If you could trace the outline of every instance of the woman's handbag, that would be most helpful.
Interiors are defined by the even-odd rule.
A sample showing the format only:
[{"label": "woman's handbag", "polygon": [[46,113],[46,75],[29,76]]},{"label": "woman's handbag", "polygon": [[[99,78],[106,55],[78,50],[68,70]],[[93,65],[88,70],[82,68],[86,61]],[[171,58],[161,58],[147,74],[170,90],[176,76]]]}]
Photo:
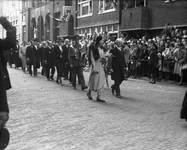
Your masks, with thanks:
[{"label": "woman's handbag", "polygon": [[185,63],[183,64],[181,69],[183,70],[187,70],[187,63]]}]

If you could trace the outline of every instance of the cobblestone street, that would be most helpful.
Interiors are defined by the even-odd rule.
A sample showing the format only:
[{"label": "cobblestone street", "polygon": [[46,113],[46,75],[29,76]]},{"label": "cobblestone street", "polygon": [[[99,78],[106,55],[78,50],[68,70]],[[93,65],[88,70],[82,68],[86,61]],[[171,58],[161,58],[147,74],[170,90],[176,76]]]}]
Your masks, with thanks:
[{"label": "cobblestone street", "polygon": [[[29,74],[25,74],[20,70],[11,69],[9,71],[12,87],[8,92],[8,98],[10,110],[10,118],[7,124],[7,128],[9,129],[11,136],[10,142],[7,150],[187,150],[187,123],[180,119],[180,113],[182,102],[186,88],[185,86],[178,86],[171,83],[160,82],[156,84],[149,84],[145,79],[129,79],[121,84],[121,89],[123,98],[119,99],[113,96],[110,90],[106,86],[103,92],[103,99],[107,101],[103,103],[87,100],[86,91],[82,91],[80,86],[77,86],[77,90],[74,90],[67,80],[64,81],[64,86],[59,86],[53,81],[47,81],[47,79],[39,74],[37,77],[30,77]],[[85,72],[86,84],[88,81],[89,73]],[[93,98],[96,99],[96,93],[93,93]],[[110,86],[113,82],[109,79]]]}]

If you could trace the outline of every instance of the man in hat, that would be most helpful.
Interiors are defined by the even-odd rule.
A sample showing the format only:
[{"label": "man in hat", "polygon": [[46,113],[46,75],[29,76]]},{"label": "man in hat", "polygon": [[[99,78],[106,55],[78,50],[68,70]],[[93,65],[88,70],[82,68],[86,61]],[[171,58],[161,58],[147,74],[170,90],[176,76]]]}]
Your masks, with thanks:
[{"label": "man in hat", "polygon": [[[64,63],[65,63],[64,76],[64,80],[68,79],[68,75],[70,71],[70,69],[68,55],[70,44],[69,39],[65,39],[64,44],[62,47],[63,51]],[[71,82],[71,79],[70,80]]]},{"label": "man in hat", "polygon": [[[49,82],[50,79],[53,80],[54,73],[55,71],[54,64],[53,51],[52,47],[52,43],[51,41],[47,41],[47,46],[44,51],[44,58],[43,56],[44,60],[44,63],[46,67],[46,76]],[[51,71],[51,76],[50,73],[50,69]]]},{"label": "man in hat", "polygon": [[[10,22],[4,17],[0,17],[0,23],[7,32],[7,37],[4,39],[0,39],[0,52],[2,52],[10,49],[16,46],[16,28],[12,26]],[[6,90],[6,86],[4,77],[4,73],[2,69],[2,65],[0,62],[0,121],[3,126],[5,125],[8,120],[9,116],[9,110],[7,100]]]},{"label": "man in hat", "polygon": [[29,73],[32,77],[32,66],[33,68],[34,76],[37,76],[37,68],[36,63],[37,59],[36,54],[36,50],[34,42],[34,40],[32,40],[31,43],[31,45],[27,47],[26,52],[26,58],[29,68]]},{"label": "man in hat", "polygon": [[113,56],[112,65],[113,72],[111,73],[111,77],[114,82],[115,83],[111,86],[112,90],[112,91],[113,96],[116,92],[116,97],[119,98],[121,98],[120,86],[124,79],[125,79],[124,74],[124,69],[128,70],[128,66],[127,68],[125,60],[124,51],[122,49],[122,45],[123,41],[121,39],[117,39],[116,42],[116,47],[110,50],[110,54],[111,52]]},{"label": "man in hat", "polygon": [[18,67],[22,67],[22,63],[20,58],[19,55],[19,51],[20,45],[19,47],[19,42],[20,41],[16,40],[16,45],[13,49],[13,56],[15,67],[15,69],[18,69]]},{"label": "man in hat", "polygon": [[76,88],[76,75],[77,75],[83,91],[85,88],[86,90],[87,86],[85,86],[85,82],[83,72],[83,68],[85,60],[85,56],[86,52],[84,48],[79,42],[79,36],[77,35],[75,35],[72,40],[72,45],[70,47],[68,55],[69,59],[70,66],[72,69],[72,84],[75,90]]}]

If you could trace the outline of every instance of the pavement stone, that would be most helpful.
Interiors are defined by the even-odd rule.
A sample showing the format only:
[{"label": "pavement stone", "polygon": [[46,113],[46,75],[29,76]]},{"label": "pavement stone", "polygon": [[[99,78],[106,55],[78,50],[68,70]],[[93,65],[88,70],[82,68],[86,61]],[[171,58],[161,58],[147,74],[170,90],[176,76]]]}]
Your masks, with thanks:
[{"label": "pavement stone", "polygon": [[[187,123],[180,119],[180,112],[186,86],[178,86],[173,83],[160,82],[156,84],[149,84],[147,79],[132,79],[130,78],[122,83],[121,88],[123,99],[118,99],[111,94],[110,89],[105,86],[102,96],[106,103],[100,103],[88,100],[86,96],[86,91],[82,91],[80,86],[77,86],[77,90],[74,90],[67,80],[64,81],[64,86],[59,86],[53,81],[47,81],[47,79],[39,74],[36,78],[24,73],[20,70],[9,68],[9,72],[12,85],[12,89],[7,92],[10,110],[10,118],[7,125],[11,135],[10,142],[6,150],[187,150],[187,145],[186,141],[187,137]],[[89,72],[84,72],[86,83],[88,82]],[[96,98],[96,93],[93,92],[93,97]],[[108,84],[112,84],[111,79]]]}]

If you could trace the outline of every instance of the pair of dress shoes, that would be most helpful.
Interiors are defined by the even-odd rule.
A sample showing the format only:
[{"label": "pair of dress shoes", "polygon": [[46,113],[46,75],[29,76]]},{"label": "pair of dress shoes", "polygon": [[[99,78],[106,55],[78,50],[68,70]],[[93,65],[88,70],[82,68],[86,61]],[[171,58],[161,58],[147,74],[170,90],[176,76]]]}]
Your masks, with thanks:
[{"label": "pair of dress shoes", "polygon": [[[115,90],[112,84],[111,88],[112,90],[111,91],[114,96],[115,94]],[[116,97],[118,98],[122,98],[122,96],[121,95],[116,93]]]},{"label": "pair of dress shoes", "polygon": [[[87,93],[88,98],[89,100],[93,100],[92,96],[90,95],[92,94]],[[98,97],[96,99],[97,102],[106,102],[103,100]]]}]

